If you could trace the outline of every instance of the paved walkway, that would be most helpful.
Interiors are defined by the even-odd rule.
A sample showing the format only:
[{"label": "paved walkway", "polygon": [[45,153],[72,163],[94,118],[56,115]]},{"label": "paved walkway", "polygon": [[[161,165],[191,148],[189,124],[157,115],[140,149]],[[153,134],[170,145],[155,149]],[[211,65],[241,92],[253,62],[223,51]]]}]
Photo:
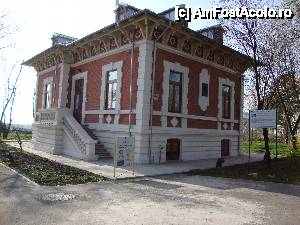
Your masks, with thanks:
[{"label": "paved walkway", "polygon": [[[120,179],[129,178],[149,176],[153,176],[170,174],[187,172],[194,169],[201,169],[214,168],[216,163],[216,159],[204,159],[200,160],[188,161],[175,162],[171,162],[159,164],[152,165],[146,164],[135,165],[135,171],[134,176],[132,172],[132,167],[128,166],[126,167],[116,168],[116,177]],[[113,179],[114,177],[114,172],[113,161],[111,160],[85,161],[72,158],[68,156],[62,155],[55,155],[32,149],[31,142],[26,142],[22,144],[24,150],[31,153],[60,163],[66,165],[74,167],[81,169]],[[235,157],[226,157],[223,166],[226,166],[238,164],[243,164],[248,162],[248,156],[246,155]],[[251,162],[262,160],[263,155],[259,154],[251,154]],[[14,142],[9,142],[10,145],[18,147],[18,143]]]},{"label": "paved walkway", "polygon": [[147,177],[138,179],[114,182],[110,181],[97,182],[80,185],[48,186],[38,186],[28,182],[19,175],[0,165],[0,225],[113,225],[131,225],[135,224],[142,225],[169,225],[173,224],[180,225],[214,225],[218,224],[227,225],[299,225],[300,217],[300,186],[262,182],[256,182],[247,180],[219,178],[202,176],[168,176],[151,178]]}]

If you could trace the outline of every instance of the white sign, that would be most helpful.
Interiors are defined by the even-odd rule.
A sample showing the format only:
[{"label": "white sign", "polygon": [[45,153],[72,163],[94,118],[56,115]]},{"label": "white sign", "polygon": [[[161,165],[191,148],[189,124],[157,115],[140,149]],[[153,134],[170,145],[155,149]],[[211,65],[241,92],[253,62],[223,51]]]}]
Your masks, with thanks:
[{"label": "white sign", "polygon": [[250,110],[250,127],[255,128],[276,128],[276,111],[274,110]]},{"label": "white sign", "polygon": [[131,163],[133,164],[134,154],[134,137],[117,137],[116,140],[115,162],[116,167],[117,166],[120,166],[127,165]]}]

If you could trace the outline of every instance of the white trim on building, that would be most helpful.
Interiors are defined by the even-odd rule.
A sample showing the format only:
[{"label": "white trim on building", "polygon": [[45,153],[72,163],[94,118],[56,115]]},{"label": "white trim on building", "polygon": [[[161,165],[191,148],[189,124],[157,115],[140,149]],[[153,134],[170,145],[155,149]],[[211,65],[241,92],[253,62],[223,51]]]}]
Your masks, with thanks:
[{"label": "white trim on building", "polygon": [[[103,114],[115,114],[114,120],[114,124],[118,124],[119,123],[120,113],[119,114],[120,109],[121,97],[122,76],[123,74],[122,69],[123,65],[123,61],[120,61],[116,62],[112,62],[102,66],[101,88],[100,93],[100,108],[99,123],[101,123],[103,118]],[[117,78],[116,99],[116,105],[114,110],[106,110],[105,107],[105,102],[107,75],[108,71],[118,70],[117,71]]]},{"label": "white trim on building", "polygon": [[60,75],[59,90],[58,107],[58,108],[62,108],[66,107],[67,100],[68,82],[70,68],[70,64],[62,63],[60,69]]},{"label": "white trim on building", "polygon": [[72,82],[71,99],[70,111],[73,115],[74,106],[74,102],[75,88],[75,81],[80,79],[84,79],[83,95],[82,110],[82,117],[81,122],[83,125],[84,121],[86,112],[85,111],[86,105],[86,101],[87,83],[87,76],[88,72],[86,70],[85,72],[79,73],[73,76],[72,78]]},{"label": "white trim on building", "polygon": [[[163,65],[164,65],[163,80],[163,85],[162,106],[162,115],[161,117],[162,127],[167,127],[167,123],[168,109],[169,88],[169,81],[170,71],[174,71],[182,73],[182,99],[181,114],[188,114],[188,98],[189,72],[189,68],[182,65],[178,63],[174,63],[164,60]],[[186,118],[182,118],[181,124],[182,128],[186,128],[187,126],[187,120]]]},{"label": "white trim on building", "polygon": [[[42,109],[46,109],[46,108],[48,109],[52,107],[53,99],[52,100],[53,94],[53,76],[43,79],[43,88],[42,103]],[[45,99],[46,89],[46,85],[47,85],[50,84],[50,106],[48,107],[45,106]]]},{"label": "white trim on building", "polygon": [[[202,69],[199,75],[199,96],[198,103],[202,111],[206,111],[209,105],[209,101],[210,85],[210,74],[209,76],[208,71],[205,67],[204,69]],[[208,91],[207,96],[203,96],[202,93],[203,90],[202,89],[203,84],[207,84],[208,88],[207,93]]]},{"label": "white trim on building", "polygon": [[[234,120],[234,116],[235,96],[235,82],[228,79],[227,77],[226,79],[219,77],[218,96],[218,118],[219,120],[218,125],[218,129],[221,130],[221,122],[219,122],[223,119],[222,104],[222,93],[223,93],[222,89],[223,85],[227,85],[231,87],[231,91],[230,110],[230,118],[228,119]],[[231,121],[230,125],[230,129],[233,130],[233,125],[234,125]],[[224,124],[223,128],[226,130],[228,129],[227,124]]]}]

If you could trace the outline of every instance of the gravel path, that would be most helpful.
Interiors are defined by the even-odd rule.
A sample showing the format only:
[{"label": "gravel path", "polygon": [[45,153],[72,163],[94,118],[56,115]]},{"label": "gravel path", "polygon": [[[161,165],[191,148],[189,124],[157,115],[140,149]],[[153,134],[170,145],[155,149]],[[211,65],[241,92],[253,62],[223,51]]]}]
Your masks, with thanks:
[{"label": "gravel path", "polygon": [[22,224],[31,225],[69,224],[76,225],[88,224],[137,225],[178,224],[187,225],[191,224],[202,225],[219,224],[238,225],[263,225],[267,224],[278,225],[299,225],[300,217],[300,186],[287,185],[258,182],[196,176],[168,176],[157,178],[147,178],[114,182],[105,182],[73,186],[51,187],[33,185],[17,174],[0,165],[0,225]]}]

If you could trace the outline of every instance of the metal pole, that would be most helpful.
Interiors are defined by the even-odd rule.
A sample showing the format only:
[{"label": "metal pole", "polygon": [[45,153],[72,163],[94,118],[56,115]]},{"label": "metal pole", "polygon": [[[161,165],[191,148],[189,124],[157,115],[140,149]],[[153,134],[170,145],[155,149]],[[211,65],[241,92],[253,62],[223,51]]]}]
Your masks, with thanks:
[{"label": "metal pole", "polygon": [[[132,151],[132,159],[131,160],[132,164],[132,168],[133,176],[135,175],[135,169],[134,156],[134,147],[133,147]],[[133,146],[134,146],[136,145],[134,145],[135,141],[135,138],[134,141]]]},{"label": "metal pole", "polygon": [[130,90],[129,103],[129,108],[130,106],[129,113],[129,128],[128,126],[129,132],[129,137],[133,136],[132,135],[131,130],[131,122],[132,106],[132,91],[133,75],[133,65],[134,49],[134,42],[132,42],[131,57],[130,74],[130,85],[129,92]]},{"label": "metal pole", "polygon": [[250,117],[250,109],[249,112],[249,124],[248,122],[249,130],[249,140],[248,155],[248,162],[250,162],[250,152],[251,138],[251,132]]},{"label": "metal pole", "polygon": [[278,148],[277,143],[278,138],[277,131],[278,133],[277,128],[277,122],[278,124],[277,117],[277,108],[276,111],[276,157],[275,157],[277,160],[278,156],[278,150],[277,146]]},{"label": "metal pole", "polygon": [[132,135],[131,130],[131,123],[132,105],[132,94],[133,72],[133,66],[134,48],[134,41],[131,39],[129,34],[120,27],[119,22],[117,22],[117,25],[120,30],[124,36],[125,35],[127,38],[127,39],[131,45],[131,49],[130,62],[130,85],[129,92],[130,90],[129,101],[129,114],[128,129],[129,137],[133,136]]},{"label": "metal pole", "polygon": [[114,172],[113,170],[114,176],[113,174],[114,179],[116,179],[115,174],[116,176],[116,160],[117,146],[117,142],[116,144],[117,139],[115,137],[115,149],[113,158]]}]

